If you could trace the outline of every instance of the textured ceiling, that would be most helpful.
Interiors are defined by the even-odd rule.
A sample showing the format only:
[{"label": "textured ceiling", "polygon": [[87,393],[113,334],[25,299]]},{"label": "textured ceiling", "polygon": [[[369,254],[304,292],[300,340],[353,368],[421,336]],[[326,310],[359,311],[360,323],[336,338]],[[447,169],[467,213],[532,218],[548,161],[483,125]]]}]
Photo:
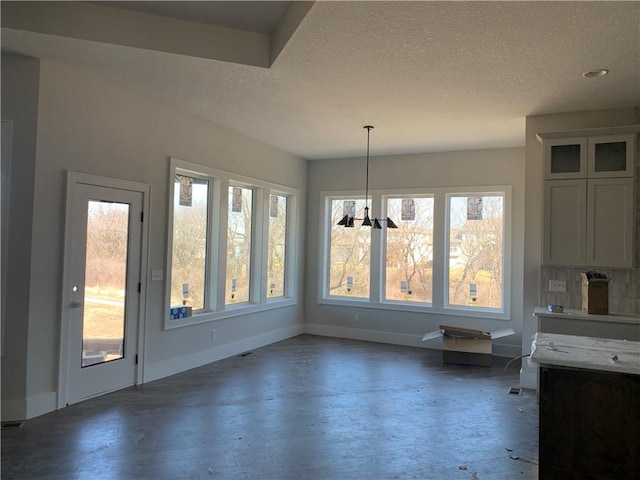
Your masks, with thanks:
[{"label": "textured ceiling", "polygon": [[[314,159],[362,156],[366,140],[363,124],[376,125],[371,135],[372,155],[518,146],[524,145],[524,118],[528,115],[640,106],[640,2],[317,2],[312,6],[270,68],[266,68],[8,28],[2,29],[2,49],[63,63],[129,91],[234,130],[304,158]],[[583,78],[582,73],[593,68],[610,68],[610,75],[594,79]],[[224,2],[231,9],[243,17],[243,2]]]}]

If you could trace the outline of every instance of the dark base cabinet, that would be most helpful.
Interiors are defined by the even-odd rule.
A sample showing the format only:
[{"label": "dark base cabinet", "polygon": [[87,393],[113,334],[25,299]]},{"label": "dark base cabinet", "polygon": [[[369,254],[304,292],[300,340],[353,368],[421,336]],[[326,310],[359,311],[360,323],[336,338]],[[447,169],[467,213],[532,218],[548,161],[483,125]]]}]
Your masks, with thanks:
[{"label": "dark base cabinet", "polygon": [[540,371],[539,440],[539,480],[576,479],[640,479],[640,376],[636,375],[557,367],[542,366]]}]

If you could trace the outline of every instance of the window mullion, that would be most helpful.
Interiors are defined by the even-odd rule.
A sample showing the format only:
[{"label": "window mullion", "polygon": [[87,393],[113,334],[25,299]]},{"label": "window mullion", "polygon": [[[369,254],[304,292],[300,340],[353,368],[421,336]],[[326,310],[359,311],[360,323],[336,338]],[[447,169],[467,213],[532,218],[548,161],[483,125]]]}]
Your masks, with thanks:
[{"label": "window mullion", "polygon": [[[387,236],[388,228],[385,221],[380,237],[380,252],[379,256],[380,260],[379,270],[380,274],[380,285],[378,289],[379,297],[380,302],[385,301],[387,293],[387,268],[386,268],[388,257],[388,234]],[[387,218],[388,216],[387,196],[381,195],[380,199],[381,211],[381,218]]]},{"label": "window mullion", "polygon": [[432,304],[434,308],[442,308],[445,303],[445,283],[448,278],[448,253],[445,248],[448,244],[446,222],[446,201],[444,192],[436,192],[434,195],[434,215],[433,238],[433,279]]},{"label": "window mullion", "polygon": [[[225,261],[219,256],[220,244],[226,243],[226,237],[223,241],[217,233],[222,232],[221,225],[221,212],[220,208],[221,186],[221,180],[216,178],[210,178],[210,183],[208,221],[209,229],[208,236],[209,240],[207,248],[207,261],[206,282],[208,286],[205,305],[208,310],[213,311],[217,311],[224,302],[220,303],[220,299],[217,294],[219,289],[220,279],[216,272],[220,272],[220,263]],[[221,269],[224,271],[224,264]]]},{"label": "window mullion", "polygon": [[[370,226],[371,237],[370,266],[370,301],[374,303],[379,303],[381,298],[382,262],[382,236],[383,230],[375,230]],[[382,212],[382,198],[379,192],[371,192],[371,212]]]},{"label": "window mullion", "polygon": [[267,250],[268,227],[269,189],[263,188],[254,188],[254,198],[253,219],[252,224],[256,226],[252,230],[251,273],[251,282],[250,303],[266,303],[267,265],[267,261],[268,257]]},{"label": "window mullion", "polygon": [[222,178],[219,183],[219,187],[218,198],[220,203],[219,214],[219,243],[217,251],[218,263],[218,267],[217,271],[212,271],[212,275],[216,275],[218,288],[213,292],[217,300],[217,311],[225,310],[226,282],[227,258],[227,252],[228,232],[227,228],[228,222],[228,200],[229,180],[226,178]]},{"label": "window mullion", "polygon": [[329,198],[323,194],[321,194],[320,204],[322,208],[320,218],[319,233],[320,231],[319,248],[320,248],[317,265],[318,265],[318,285],[317,294],[318,298],[324,298],[329,296],[330,269],[331,247],[331,202]]},{"label": "window mullion", "polygon": [[298,211],[297,198],[293,196],[287,196],[287,209],[285,241],[285,273],[284,296],[291,298],[292,294],[295,290],[295,286],[296,278],[294,265],[298,263],[297,258],[297,243],[298,241],[296,225],[300,225],[300,220],[298,216]]}]

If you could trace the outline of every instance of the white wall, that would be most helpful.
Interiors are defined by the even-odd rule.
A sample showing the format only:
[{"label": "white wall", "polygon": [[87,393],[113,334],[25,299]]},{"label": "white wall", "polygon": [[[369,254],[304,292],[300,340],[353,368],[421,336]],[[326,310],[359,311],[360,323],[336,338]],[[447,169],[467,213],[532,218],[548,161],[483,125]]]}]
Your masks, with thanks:
[{"label": "white wall", "polygon": [[[540,304],[541,296],[542,243],[543,201],[543,189],[544,163],[542,146],[535,136],[539,132],[566,131],[576,129],[631,125],[640,123],[639,108],[555,114],[551,115],[529,116],[526,120],[526,203],[524,213],[525,221],[524,298],[522,315],[525,321],[522,339],[522,354],[530,353],[532,338],[538,326],[532,317],[535,307]],[[536,370],[523,361],[520,383],[524,388],[536,388],[537,384]]]},{"label": "white wall", "polygon": [[[320,192],[336,190],[364,190],[365,159],[347,159],[314,161],[309,164],[308,204],[308,229],[305,300],[306,310],[305,330],[309,332],[417,346],[428,346],[421,341],[423,334],[436,329],[442,324],[464,326],[486,330],[511,327],[516,331],[516,335],[494,341],[494,353],[515,357],[520,353],[522,319],[524,203],[524,148],[519,148],[500,149],[379,157],[370,158],[370,188],[377,189],[381,187],[392,189],[408,188],[512,185],[512,227],[511,320],[500,320],[406,312],[401,310],[386,310],[327,305],[317,303],[319,238]],[[360,313],[359,323],[354,321],[354,313]],[[437,348],[439,344],[431,342],[429,348]]]},{"label": "white wall", "polygon": [[9,212],[3,204],[3,211],[6,215],[2,222],[3,234],[3,250],[7,248],[6,264],[2,264],[3,280],[7,278],[6,292],[8,301],[2,307],[4,318],[2,362],[2,418],[25,418],[26,371],[27,359],[26,350],[29,310],[30,256],[31,228],[33,212],[34,175],[36,159],[36,133],[38,104],[39,59],[2,54],[2,119],[11,122],[12,139],[2,138],[2,142],[11,140],[12,152],[11,158],[2,158],[3,172],[10,171],[10,185],[3,184],[3,202],[6,200],[4,189],[10,189]]},{"label": "white wall", "polygon": [[[58,360],[65,196],[64,178],[66,169],[151,184],[151,211],[146,214],[150,226],[149,269],[164,269],[166,261],[168,169],[169,156],[298,189],[302,192],[301,205],[305,204],[307,162],[233,132],[166,108],[156,103],[134,96],[58,64],[41,61],[40,79],[31,272],[28,330],[26,388],[27,418],[55,409]],[[298,272],[299,303],[295,306],[217,321],[214,325],[219,335],[214,346],[210,339],[211,323],[163,331],[163,282],[148,282],[144,357],[145,381],[202,364],[301,332],[303,319],[302,292],[302,264]],[[304,245],[304,234],[300,234],[300,245]]]}]

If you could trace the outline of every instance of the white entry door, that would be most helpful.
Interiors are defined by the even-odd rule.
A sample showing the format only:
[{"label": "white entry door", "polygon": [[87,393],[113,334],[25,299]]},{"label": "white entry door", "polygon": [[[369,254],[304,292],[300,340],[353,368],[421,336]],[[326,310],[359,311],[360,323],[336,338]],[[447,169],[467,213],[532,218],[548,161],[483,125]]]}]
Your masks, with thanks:
[{"label": "white entry door", "polygon": [[142,309],[141,297],[143,236],[143,208],[146,192],[129,188],[131,183],[70,173],[68,181],[64,290],[62,304],[61,374],[59,406],[64,406],[135,384],[137,376],[139,323]]}]

